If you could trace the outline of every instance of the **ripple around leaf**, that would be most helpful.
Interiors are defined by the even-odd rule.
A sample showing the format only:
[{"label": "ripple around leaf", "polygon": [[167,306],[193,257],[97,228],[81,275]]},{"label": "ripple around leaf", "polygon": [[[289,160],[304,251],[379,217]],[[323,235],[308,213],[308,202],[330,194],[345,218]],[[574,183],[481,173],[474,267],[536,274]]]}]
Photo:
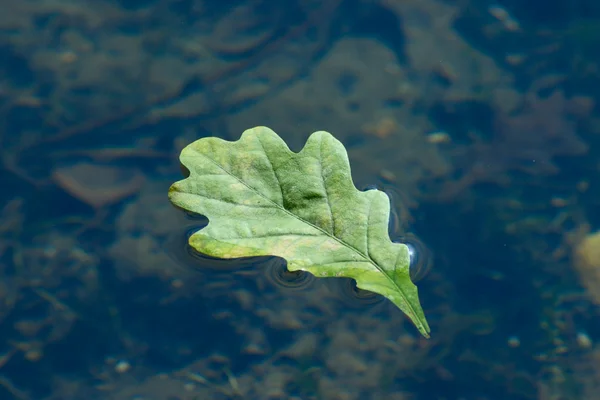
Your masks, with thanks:
[{"label": "ripple around leaf", "polygon": [[382,303],[384,301],[384,297],[376,293],[358,288],[355,281],[351,279],[340,279],[337,285],[332,285],[332,290],[340,297],[345,305],[355,308],[361,308],[366,307],[371,308]]},{"label": "ripple around leaf", "polygon": [[433,255],[430,249],[417,237],[412,232],[395,236],[393,241],[397,243],[404,243],[409,249],[410,263],[409,265],[410,275],[412,282],[417,283],[427,276],[431,269],[433,264]]},{"label": "ripple around leaf", "polygon": [[246,268],[250,268],[265,264],[270,265],[270,257],[264,257],[262,261],[255,257],[232,260],[217,258],[199,252],[188,243],[191,236],[205,226],[196,224],[185,225],[186,229],[181,233],[169,235],[163,244],[167,254],[177,265],[193,269],[204,270],[210,270],[215,272],[234,271],[238,271]]},{"label": "ripple around leaf", "polygon": [[299,271],[289,271],[286,266],[285,262],[280,261],[267,264],[267,277],[274,283],[280,286],[290,289],[298,290],[306,288],[311,285],[315,278],[313,275],[305,271],[297,270]]},{"label": "ripple around leaf", "polygon": [[191,236],[188,243],[199,252],[212,257],[225,259],[260,256],[277,256],[287,260],[288,271],[306,271],[318,277],[346,277],[354,279],[358,288],[381,294],[390,300],[406,314],[424,336],[429,337],[429,328],[420,304],[416,287],[410,279],[409,249],[405,244],[391,242],[388,231],[390,204],[388,196],[380,190],[359,191],[353,184],[347,153],[342,144],[329,133],[322,131],[313,133],[300,153],[293,153],[276,133],[264,126],[244,131],[239,141],[230,142],[214,137],[200,139],[184,148],[180,157],[181,164],[191,173],[187,178],[173,184],[169,191],[169,198],[177,207],[207,216],[210,224]]}]

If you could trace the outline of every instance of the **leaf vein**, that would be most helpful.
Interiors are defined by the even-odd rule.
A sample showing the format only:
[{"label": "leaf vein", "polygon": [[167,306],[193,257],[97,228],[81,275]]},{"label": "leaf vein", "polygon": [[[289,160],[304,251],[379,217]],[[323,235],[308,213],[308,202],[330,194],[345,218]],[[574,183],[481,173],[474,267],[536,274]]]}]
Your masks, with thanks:
[{"label": "leaf vein", "polygon": [[373,200],[369,198],[369,206],[367,216],[366,238],[366,240],[365,247],[366,255],[370,260],[370,247],[369,249],[370,243],[370,239],[369,241],[370,235],[371,220],[372,210]]},{"label": "leaf vein", "polygon": [[270,159],[259,135],[255,135],[262,149],[266,159],[270,166],[278,186],[280,193],[281,201],[281,205],[285,210],[284,202],[284,198],[283,189],[278,175]]},{"label": "leaf vein", "polygon": [[313,237],[317,238],[321,236],[321,235],[314,234],[292,233],[268,233],[270,234],[258,235],[254,235],[254,234],[250,237],[241,237],[239,236],[234,239],[238,239],[244,240],[248,239],[257,239],[275,237],[283,237],[287,236],[296,237]]},{"label": "leaf vein", "polygon": [[236,206],[238,206],[250,208],[269,209],[273,209],[273,207],[269,205],[250,204],[246,204],[238,203],[231,201],[223,199],[216,198],[205,196],[207,195],[202,195],[200,196],[208,200],[212,200],[229,204]]},{"label": "leaf vein", "polygon": [[321,137],[319,149],[319,157],[320,155],[319,164],[321,179],[325,193],[325,198],[327,206],[329,211],[330,221],[330,228],[331,232],[334,237],[336,236],[336,228],[331,203],[329,197],[329,193],[323,172],[323,157],[322,152],[323,140]]}]

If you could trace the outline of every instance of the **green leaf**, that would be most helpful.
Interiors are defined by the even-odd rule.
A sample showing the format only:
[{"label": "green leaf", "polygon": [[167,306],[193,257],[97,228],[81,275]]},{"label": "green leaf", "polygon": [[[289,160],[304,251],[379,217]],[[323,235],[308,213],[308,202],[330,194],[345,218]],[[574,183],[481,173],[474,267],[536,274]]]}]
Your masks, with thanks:
[{"label": "green leaf", "polygon": [[257,127],[245,131],[238,141],[230,142],[213,137],[199,139],[183,149],[179,160],[190,172],[189,177],[173,184],[169,191],[170,201],[177,207],[206,216],[210,222],[206,227],[193,234],[189,239],[190,245],[202,254],[224,259],[258,256],[277,256],[286,259],[289,271],[305,270],[318,277],[347,277],[355,279],[359,288],[383,295],[400,308],[412,321],[425,337],[429,337],[430,330],[419,302],[417,289],[409,277],[409,252],[406,245],[392,242],[389,237],[390,200],[385,193],[377,190],[359,191],[353,184],[348,157],[344,145],[327,132],[321,131],[312,134],[301,152],[295,154],[276,133],[265,127]]}]

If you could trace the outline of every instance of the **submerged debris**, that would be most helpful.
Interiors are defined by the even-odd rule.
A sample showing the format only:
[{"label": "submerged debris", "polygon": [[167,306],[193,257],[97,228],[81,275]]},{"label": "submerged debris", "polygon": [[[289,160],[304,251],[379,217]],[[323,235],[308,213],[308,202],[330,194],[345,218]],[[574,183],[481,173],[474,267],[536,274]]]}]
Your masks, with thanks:
[{"label": "submerged debris", "polygon": [[71,166],[65,167],[59,167],[54,170],[52,176],[57,185],[73,196],[94,208],[99,208],[116,203],[133,194],[139,191],[145,181],[144,175],[137,169],[112,166],[106,166],[84,162],[80,162]]},{"label": "submerged debris", "polygon": [[597,305],[600,305],[600,230],[585,237],[576,245],[574,253],[574,266],[579,276],[581,284],[586,288],[589,296]]}]

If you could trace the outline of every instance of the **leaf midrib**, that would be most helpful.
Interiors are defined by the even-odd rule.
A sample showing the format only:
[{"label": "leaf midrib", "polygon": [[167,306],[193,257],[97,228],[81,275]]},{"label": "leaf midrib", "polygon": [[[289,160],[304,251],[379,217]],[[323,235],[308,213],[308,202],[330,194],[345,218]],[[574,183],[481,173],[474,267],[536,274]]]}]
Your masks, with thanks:
[{"label": "leaf midrib", "polygon": [[[401,295],[405,303],[410,309],[416,321],[419,321],[420,327],[424,330],[424,326],[418,317],[418,315],[408,300],[408,298],[400,287],[373,259],[356,248],[335,236],[330,234],[326,231],[297,215],[292,213],[269,198],[226,169],[207,155],[198,151],[194,150],[195,153],[201,155],[230,176],[232,177],[259,196],[263,198],[277,208],[283,211],[290,216],[299,220],[314,228],[352,251],[354,251],[365,259],[377,269],[382,275],[388,279]],[[271,164],[272,169],[275,174],[276,175],[274,166]],[[321,164],[321,159],[317,161]]]}]

